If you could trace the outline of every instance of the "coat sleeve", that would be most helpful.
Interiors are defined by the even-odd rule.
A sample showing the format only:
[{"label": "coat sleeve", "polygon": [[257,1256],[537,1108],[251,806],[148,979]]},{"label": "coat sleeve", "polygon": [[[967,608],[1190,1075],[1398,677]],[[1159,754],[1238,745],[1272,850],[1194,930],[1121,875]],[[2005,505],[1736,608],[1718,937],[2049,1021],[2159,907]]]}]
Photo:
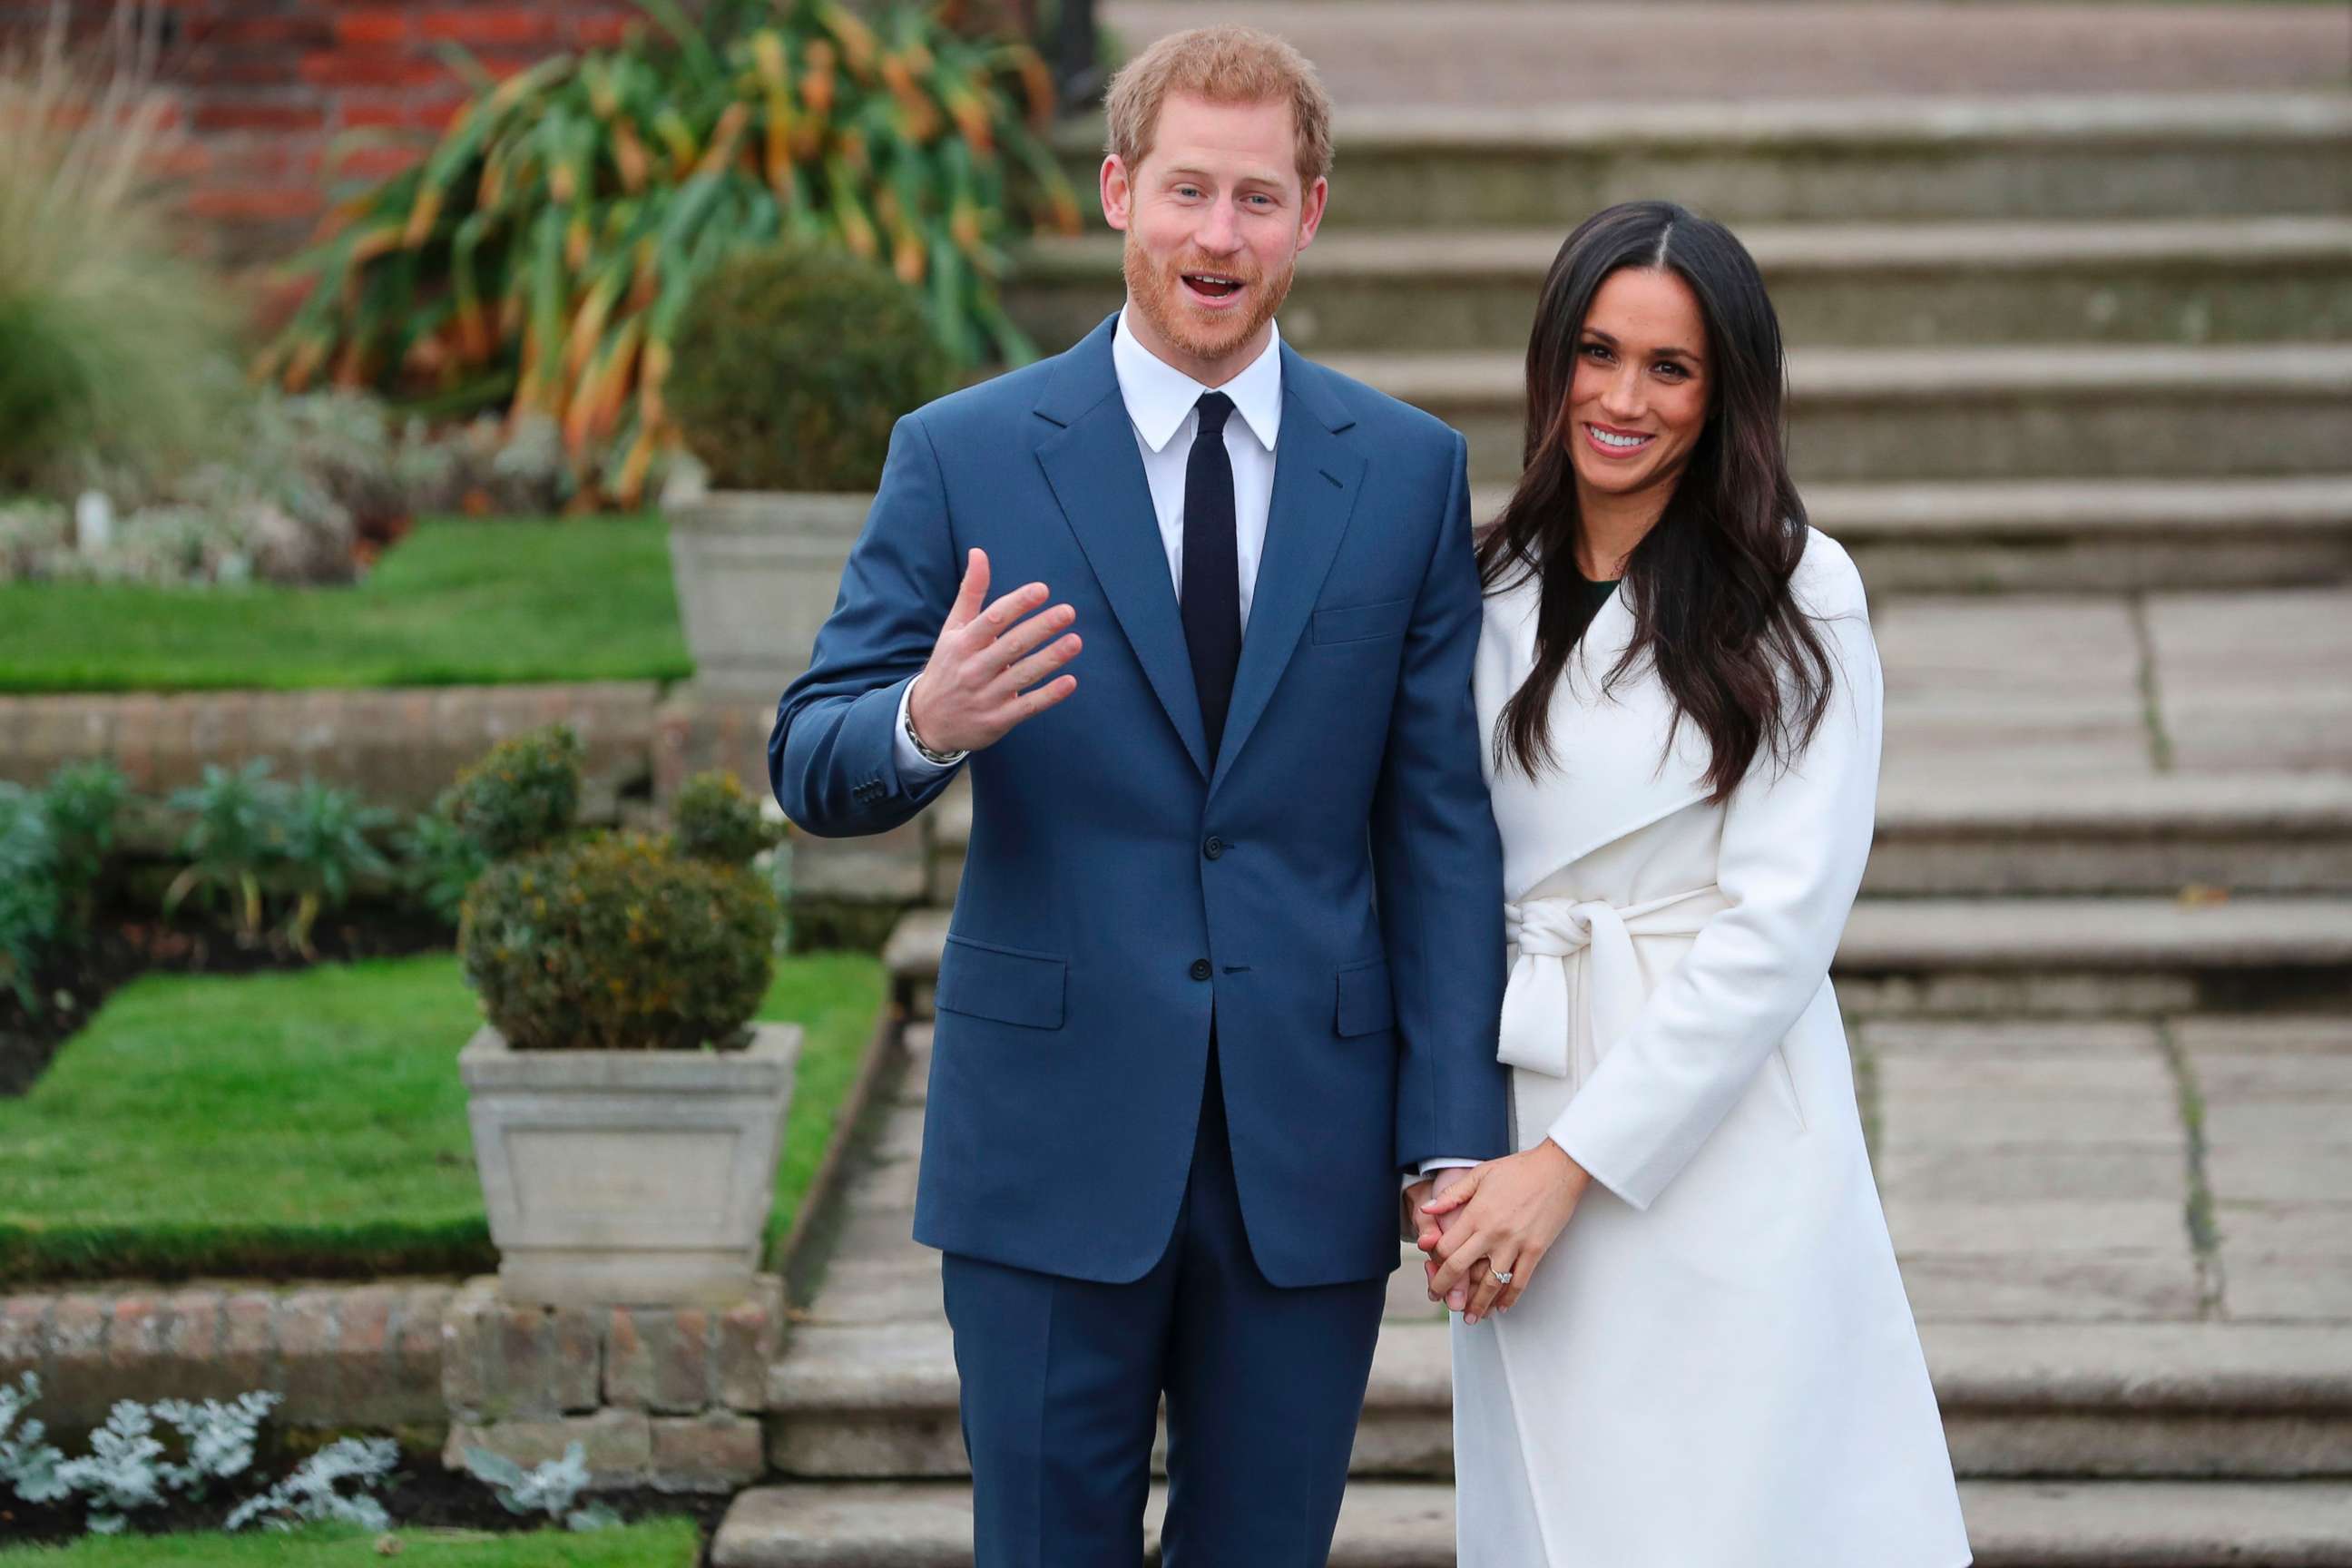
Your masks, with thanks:
[{"label": "coat sleeve", "polygon": [[908,821],[945,788],[955,769],[902,777],[896,745],[902,692],[927,664],[961,584],[961,567],[952,537],[942,472],[919,414],[908,414],[894,428],[876,502],[850,553],[835,605],[818,634],[808,668],[789,685],[782,698],[767,751],[772,787],[789,819],[818,837],[842,837],[881,833]]},{"label": "coat sleeve", "polygon": [[1816,534],[1806,566],[1820,586],[1806,597],[1832,654],[1832,697],[1814,737],[1784,770],[1762,755],[1725,804],[1717,880],[1729,905],[1705,923],[1682,963],[1654,990],[1624,1037],[1613,1042],[1549,1132],[1596,1180],[1639,1210],[1659,1195],[1734,1105],[1822,988],[1858,889],[1873,836],[1882,732],[1882,678],[1859,575],[1843,552]]},{"label": "coat sleeve", "polygon": [[1448,507],[1409,623],[1383,762],[1371,805],[1370,838],[1383,942],[1388,957],[1400,1045],[1394,1156],[1401,1170],[1430,1158],[1486,1159],[1507,1152],[1506,1079],[1494,1050],[1504,979],[1500,845],[1484,775],[1471,679],[1483,605],[1471,539],[1465,444],[1454,434]]}]

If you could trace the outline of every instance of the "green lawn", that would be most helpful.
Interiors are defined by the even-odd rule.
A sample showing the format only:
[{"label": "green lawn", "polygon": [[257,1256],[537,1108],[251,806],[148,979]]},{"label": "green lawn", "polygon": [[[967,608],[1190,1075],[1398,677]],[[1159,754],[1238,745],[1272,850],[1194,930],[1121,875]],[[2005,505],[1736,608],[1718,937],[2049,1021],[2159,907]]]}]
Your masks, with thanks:
[{"label": "green lawn", "polygon": [[0,584],[0,690],[34,691],[346,687],[682,678],[693,673],[679,626],[662,521],[641,514],[548,521],[428,519],[392,549],[358,586],[182,589],[64,583]]},{"label": "green lawn", "polygon": [[[347,1526],[323,1524],[304,1531],[85,1538],[65,1547],[0,1549],[0,1568],[352,1568],[383,1560],[373,1545],[376,1537]],[[692,1519],[676,1518],[583,1532],[550,1530],[504,1535],[467,1531],[394,1530],[401,1563],[436,1568],[691,1568],[700,1558],[700,1531]]]},{"label": "green lawn", "polygon": [[[114,994],[24,1099],[0,1101],[0,1284],[201,1273],[272,1278],[486,1271],[494,1266],[455,1058],[478,1021],[454,954],[239,977],[144,976]],[[761,1016],[801,1022],[807,1029],[769,1232],[772,1249],[792,1223],[885,998],[884,971],[871,954],[819,952],[783,959]]]}]

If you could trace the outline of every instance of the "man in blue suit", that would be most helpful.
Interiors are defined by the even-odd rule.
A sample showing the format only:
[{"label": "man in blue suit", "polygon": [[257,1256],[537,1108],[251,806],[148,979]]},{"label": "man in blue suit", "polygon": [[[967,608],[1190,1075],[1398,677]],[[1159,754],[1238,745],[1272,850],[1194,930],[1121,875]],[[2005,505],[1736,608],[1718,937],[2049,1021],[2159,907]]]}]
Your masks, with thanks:
[{"label": "man in blue suit", "polygon": [[1312,1568],[1328,1555],[1390,1271],[1399,1264],[1399,1183],[1410,1206],[1453,1166],[1507,1152],[1503,1078],[1494,1050],[1504,973],[1499,847],[1481,773],[1470,676],[1480,616],[1462,437],[1432,418],[1307,362],[1281,343],[1272,321],[1328,198],[1328,107],[1307,63],[1268,35],[1221,26],[1162,39],[1114,81],[1101,184],[1106,217],[1126,235],[1127,307],[1068,353],[932,404],[898,423],[877,498],[808,670],[784,692],[769,752],[775,793],[793,821],[824,836],[881,832],[907,822],[968,766],[975,805],[967,865],[942,962],[915,1237],[943,1251],[982,1568],[1138,1565],[1157,1407],[1166,1395],[1171,1490],[1162,1542],[1171,1568]]}]

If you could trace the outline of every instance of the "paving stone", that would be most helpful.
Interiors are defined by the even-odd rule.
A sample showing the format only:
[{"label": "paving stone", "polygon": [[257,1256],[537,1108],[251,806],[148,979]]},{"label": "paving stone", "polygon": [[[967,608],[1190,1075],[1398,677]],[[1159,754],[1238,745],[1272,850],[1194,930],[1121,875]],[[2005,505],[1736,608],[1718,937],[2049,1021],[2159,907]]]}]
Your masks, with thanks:
[{"label": "paving stone", "polygon": [[1861,1026],[1870,1049],[1885,1062],[1902,1055],[1953,1059],[1970,1065],[2019,1059],[2036,1062],[2088,1058],[2153,1058],[2160,1046],[2156,1028],[2143,1022],[2104,1019],[2090,1020],[1871,1019]]},{"label": "paving stone", "polygon": [[2135,1146],[2173,1150],[2183,1147],[2185,1136],[2176,1096],[2138,1094],[2101,1098],[2086,1093],[2075,1100],[2051,1094],[1980,1095],[1966,1097],[1924,1090],[1903,1080],[1898,1071],[1891,1071],[1882,1079],[1880,1119],[1882,1143],[1901,1142],[1924,1147],[2003,1149],[2014,1146]]},{"label": "paving stone", "polygon": [[2189,1258],[2190,1247],[2183,1205],[2160,1199],[2132,1199],[2095,1202],[2048,1199],[2010,1203],[1958,1203],[1925,1196],[1890,1200],[1885,1207],[1891,1234],[1901,1252],[2033,1255],[2154,1253]]},{"label": "paving stone", "polygon": [[[2342,33],[2302,7],[2171,6],[2133,12],[2126,26],[2084,6],[1976,8],[1864,4],[1759,10],[1738,5],[1528,4],[1507,0],[1453,0],[1436,8],[1411,0],[1105,0],[1103,24],[1132,49],[1174,28],[1234,19],[1277,31],[1307,53],[1342,108],[1435,104],[1541,110],[1572,99],[1632,112],[1650,104],[1742,103],[1754,112],[1771,103],[1827,99],[1906,100],[2173,92],[2265,93],[2297,86],[2331,91],[2341,86]],[[1807,24],[1804,47],[1790,47],[1786,28]]]},{"label": "paving stone", "polygon": [[943,1310],[939,1270],[935,1261],[926,1273],[905,1268],[844,1278],[829,1274],[821,1291],[806,1309],[804,1325],[863,1325],[879,1323],[936,1321]]},{"label": "paving stone", "polygon": [[1881,1190],[1889,1202],[1917,1197],[1960,1203],[2020,1203],[2059,1194],[2072,1201],[2096,1202],[2147,1199],[2155,1196],[2186,1202],[2186,1162],[2177,1151],[2135,1147],[2011,1147],[1990,1152],[1945,1147],[1919,1147],[1898,1142],[1880,1149],[1873,1158]]},{"label": "paving stone", "polygon": [[[2167,1568],[2227,1563],[2291,1568],[2342,1568],[2352,1560],[2352,1484],[1977,1481],[1963,1483],[1960,1500],[1979,1568]],[[713,1568],[962,1568],[971,1562],[971,1511],[968,1483],[789,1484],[748,1489],[732,1504],[711,1546]],[[1332,1568],[1454,1568],[1455,1499],[1450,1483],[1365,1480],[1348,1489],[1329,1559]],[[1154,1487],[1145,1513],[1146,1559],[1157,1562],[1157,1532],[1165,1512],[1164,1489]]]},{"label": "paving stone", "polygon": [[898,1104],[920,1105],[927,1101],[935,1024],[925,1022],[908,1025],[905,1039],[907,1060],[898,1093]]},{"label": "paving stone", "polygon": [[2271,1204],[2221,1203],[2216,1205],[2215,1219],[2223,1257],[2231,1264],[2262,1258],[2352,1257],[2352,1194],[2315,1195],[2319,1201]]},{"label": "paving stone", "polygon": [[919,1167],[919,1161],[908,1156],[877,1160],[858,1176],[856,1186],[857,1202],[866,1205],[911,1210],[916,1201]]},{"label": "paving stone", "polygon": [[845,1219],[838,1246],[840,1257],[881,1256],[912,1246],[912,1208],[870,1206],[852,1202]]},{"label": "paving stone", "polygon": [[2339,1326],[2352,1321],[2352,1257],[2261,1258],[2241,1261],[2231,1258],[2224,1248],[2224,1308],[2234,1321],[2277,1321],[2322,1322]]},{"label": "paving stone", "polygon": [[2015,972],[2011,973],[1841,973],[1837,980],[1837,998],[1849,1018],[1936,1019],[2040,1016],[2073,1019],[2156,1017],[2194,1008],[2203,1000],[2198,978],[2182,973]]},{"label": "paving stone", "polygon": [[2352,1149],[2352,1116],[2339,1100],[2291,1101],[2281,1100],[2230,1101],[2208,1091],[2203,1125],[2209,1145],[2217,1148],[2238,1145],[2293,1145]]},{"label": "paving stone", "polygon": [[2231,1143],[2210,1147],[2204,1159],[2208,1181],[2217,1199],[2225,1202],[2291,1203],[2314,1197],[2339,1198],[2352,1193],[2352,1148],[2292,1144]]},{"label": "paving stone", "polygon": [[2203,1015],[2182,1017],[2171,1023],[2172,1034],[2194,1059],[2210,1053],[2231,1056],[2274,1055],[2352,1055],[2352,1016]]},{"label": "paving stone", "polygon": [[874,1146],[873,1152],[876,1158],[887,1161],[911,1160],[920,1157],[924,1115],[919,1108],[901,1107],[892,1110],[887,1118]]},{"label": "paving stone", "polygon": [[1975,1052],[1936,1055],[1896,1053],[1882,1056],[1882,1088],[1929,1100],[1948,1099],[1974,1109],[2037,1100],[2123,1108],[2177,1104],[2177,1088],[2162,1058],[2144,1046],[2123,1054],[2094,1056],[1992,1056]]},{"label": "paving stone", "polygon": [[2179,768],[2352,767],[2352,592],[2336,587],[2250,593],[2149,595],[2146,612],[2160,716]]},{"label": "paving stone", "polygon": [[2201,1294],[2196,1265],[2184,1240],[2175,1255],[2001,1251],[1994,1253],[1899,1252],[1906,1291],[1916,1318],[2043,1322],[2187,1321],[2198,1316]]},{"label": "paving stone", "polygon": [[2352,1100],[2352,1055],[2296,1054],[2284,1051],[2261,1054],[2239,1054],[2208,1051],[2191,1056],[2192,1068],[2200,1095],[2210,1106],[2225,1105],[2248,1106],[2271,1101],[2336,1105],[2340,1115],[2352,1115],[2345,1103]]}]

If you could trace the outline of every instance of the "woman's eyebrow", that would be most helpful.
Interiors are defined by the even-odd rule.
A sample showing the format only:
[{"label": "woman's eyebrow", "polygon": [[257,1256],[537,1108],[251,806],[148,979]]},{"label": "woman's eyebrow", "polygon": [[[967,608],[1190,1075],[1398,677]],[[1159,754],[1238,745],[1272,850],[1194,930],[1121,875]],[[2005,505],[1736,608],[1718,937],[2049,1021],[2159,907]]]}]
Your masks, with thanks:
[{"label": "woman's eyebrow", "polygon": [[[1654,356],[1681,359],[1695,363],[1703,363],[1703,357],[1693,351],[1668,344],[1651,351]],[[1587,326],[1584,330],[1585,335],[1600,342],[1605,346],[1614,349],[1620,346],[1618,340],[1612,335],[1602,330]]]}]

